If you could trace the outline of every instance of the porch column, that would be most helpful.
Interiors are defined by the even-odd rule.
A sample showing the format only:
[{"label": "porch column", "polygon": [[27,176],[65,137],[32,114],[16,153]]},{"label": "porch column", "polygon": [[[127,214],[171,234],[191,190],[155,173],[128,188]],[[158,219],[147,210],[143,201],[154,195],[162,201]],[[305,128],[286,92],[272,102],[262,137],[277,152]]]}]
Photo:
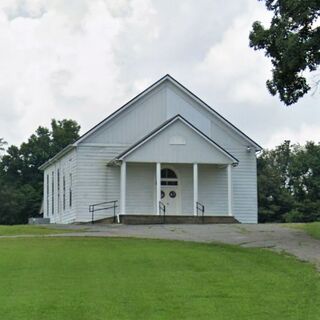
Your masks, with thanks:
[{"label": "porch column", "polygon": [[198,165],[199,164],[195,163],[193,165],[193,190],[194,208],[194,214],[195,216],[197,215],[197,211],[198,193]]},{"label": "porch column", "polygon": [[158,216],[160,213],[159,207],[159,203],[161,200],[161,163],[156,163],[156,212]]},{"label": "porch column", "polygon": [[232,208],[232,201],[233,203],[232,196],[232,166],[230,163],[227,167],[227,175],[228,193],[228,215],[231,216],[233,215]]},{"label": "porch column", "polygon": [[[126,210],[126,163],[123,159],[120,170],[120,214],[125,214]],[[120,222],[119,219],[119,214],[118,217],[118,223]]]}]

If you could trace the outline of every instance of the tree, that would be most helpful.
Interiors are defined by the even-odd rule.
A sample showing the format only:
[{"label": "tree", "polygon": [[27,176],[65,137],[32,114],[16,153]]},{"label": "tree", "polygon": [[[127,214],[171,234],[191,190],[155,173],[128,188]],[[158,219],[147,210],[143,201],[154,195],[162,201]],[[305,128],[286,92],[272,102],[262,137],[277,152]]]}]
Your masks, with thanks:
[{"label": "tree", "polygon": [[316,144],[312,142],[307,142],[305,146],[297,145],[291,145],[289,141],[285,141],[283,144],[272,150],[265,150],[258,159],[258,187],[259,209],[259,222],[301,222],[320,221],[320,144]]},{"label": "tree", "polygon": [[299,146],[295,146],[293,151],[294,155],[291,162],[288,174],[290,177],[290,183],[291,191],[296,201],[296,205],[294,210],[286,214],[285,219],[287,221],[300,222],[307,222],[320,220],[320,144],[316,144],[308,141],[304,147]]},{"label": "tree", "polygon": [[20,147],[10,146],[7,150],[6,155],[4,155],[0,164],[0,170],[2,169],[3,173],[7,180],[13,182],[15,181],[21,184],[28,183],[34,185],[42,179],[42,174],[38,169],[38,167],[65,147],[76,140],[79,136],[80,127],[74,120],[68,120],[56,121],[54,118],[51,123],[51,131],[47,128],[41,127],[41,126],[36,129],[35,133],[31,135],[27,142],[22,143]]},{"label": "tree", "polygon": [[57,121],[53,119],[51,123],[51,130],[40,126],[30,137],[27,142],[22,143],[20,147],[15,146],[11,146],[7,149],[6,153],[0,160],[0,224],[3,223],[11,224],[16,223],[23,223],[27,222],[28,217],[34,216],[38,214],[42,199],[43,179],[43,174],[37,168],[69,144],[74,142],[79,136],[80,127],[74,120],[67,120]]},{"label": "tree", "polygon": [[[320,64],[320,26],[316,24],[320,14],[320,0],[265,0],[266,6],[269,11],[273,11],[273,16],[270,27],[266,28],[258,21],[254,22],[249,38],[250,40],[250,46],[257,50],[264,50],[267,57],[270,57],[273,66],[272,73],[272,79],[266,82],[268,89],[272,95],[279,94],[280,98],[287,106],[295,103],[311,89],[311,88],[302,72],[306,71],[314,72]],[[320,80],[316,83],[319,84]]]},{"label": "tree", "polygon": [[41,194],[30,185],[28,184],[17,186],[9,184],[0,177],[0,200],[1,204],[0,209],[0,224],[18,224],[27,223],[28,217],[37,215],[39,211],[39,203],[41,203]]},{"label": "tree", "polygon": [[80,127],[77,123],[76,121],[71,120],[67,120],[65,119],[61,121],[56,121],[54,118],[51,123],[51,129],[52,127],[51,136],[54,143],[52,145],[51,151],[53,155],[60,151],[61,150],[69,144],[74,141],[79,137],[79,133]]},{"label": "tree", "polygon": [[288,174],[290,163],[292,158],[290,141],[285,141],[284,143],[273,150],[264,150],[258,160],[257,169],[258,167],[258,192],[259,214],[259,222],[280,222],[284,221],[284,215],[294,208],[294,199],[290,191],[289,184],[290,180]]}]

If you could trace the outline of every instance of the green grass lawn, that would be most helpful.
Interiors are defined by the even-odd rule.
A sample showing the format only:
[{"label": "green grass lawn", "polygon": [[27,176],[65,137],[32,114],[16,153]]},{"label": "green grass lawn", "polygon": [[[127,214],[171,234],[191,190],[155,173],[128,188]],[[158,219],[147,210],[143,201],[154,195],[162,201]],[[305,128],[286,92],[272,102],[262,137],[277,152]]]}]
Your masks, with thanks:
[{"label": "green grass lawn", "polygon": [[4,225],[0,225],[0,236],[4,236],[23,235],[39,235],[54,234],[63,233],[74,232],[74,230],[60,229],[48,228],[43,226],[27,225],[16,225],[10,226]]},{"label": "green grass lawn", "polygon": [[298,223],[286,224],[290,227],[298,229],[303,230],[309,234],[311,236],[317,239],[320,239],[320,222],[313,222],[311,223]]},{"label": "green grass lawn", "polygon": [[14,238],[0,240],[0,315],[3,320],[45,320],[50,319],[54,320],[157,319],[212,319],[216,320],[225,319],[231,320],[252,319],[256,320],[319,319],[320,309],[320,282],[319,275],[311,264],[299,262],[291,256],[281,255],[261,249],[248,249],[231,246],[170,241],[108,238]]}]

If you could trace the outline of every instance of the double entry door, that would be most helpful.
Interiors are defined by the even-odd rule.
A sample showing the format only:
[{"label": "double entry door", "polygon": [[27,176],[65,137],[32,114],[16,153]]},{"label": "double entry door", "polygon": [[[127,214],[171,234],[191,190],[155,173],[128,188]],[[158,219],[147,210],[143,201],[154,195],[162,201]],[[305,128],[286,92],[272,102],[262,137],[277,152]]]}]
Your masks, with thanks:
[{"label": "double entry door", "polygon": [[180,191],[178,178],[174,170],[167,168],[161,169],[161,201],[166,207],[166,214],[172,215],[176,215],[181,214]]}]

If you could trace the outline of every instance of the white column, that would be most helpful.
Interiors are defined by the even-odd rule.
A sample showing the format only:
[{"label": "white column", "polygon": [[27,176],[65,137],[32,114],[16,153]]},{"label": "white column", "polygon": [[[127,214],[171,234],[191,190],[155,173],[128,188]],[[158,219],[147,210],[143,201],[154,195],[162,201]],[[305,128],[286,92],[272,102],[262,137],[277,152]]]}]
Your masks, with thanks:
[{"label": "white column", "polygon": [[161,163],[156,163],[156,212],[158,216],[160,213],[159,207],[159,203],[161,200]]},{"label": "white column", "polygon": [[[120,172],[120,214],[125,214],[126,210],[126,162],[124,161],[123,160],[121,165]],[[118,224],[119,222],[119,214],[118,216]]]},{"label": "white column", "polygon": [[197,215],[197,211],[198,193],[198,164],[194,163],[196,164],[193,164],[193,191],[194,209],[194,214],[195,216]]},{"label": "white column", "polygon": [[227,168],[228,192],[228,215],[231,216],[233,215],[232,210],[232,166],[230,163]]}]

